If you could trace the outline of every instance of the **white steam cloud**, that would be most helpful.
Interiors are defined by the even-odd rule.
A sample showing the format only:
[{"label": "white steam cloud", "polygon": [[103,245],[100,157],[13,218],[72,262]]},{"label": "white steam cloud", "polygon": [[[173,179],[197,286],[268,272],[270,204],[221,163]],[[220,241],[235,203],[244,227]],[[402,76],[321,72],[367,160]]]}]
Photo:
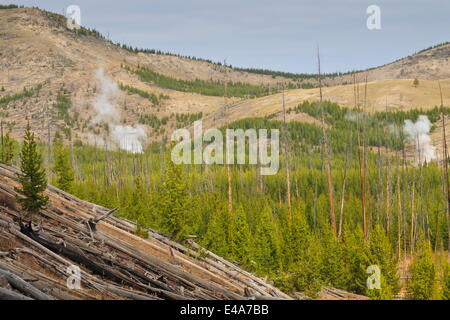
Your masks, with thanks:
[{"label": "white steam cloud", "polygon": [[429,135],[431,128],[431,123],[428,118],[428,117],[424,115],[420,115],[414,124],[411,120],[405,120],[405,123],[403,129],[407,137],[410,142],[414,143],[416,151],[418,155],[418,163],[430,162],[432,160],[436,159],[436,149],[431,143],[431,139]]},{"label": "white steam cloud", "polygon": [[146,141],[147,135],[145,129],[141,126],[135,126],[137,127],[129,126],[115,126],[111,132],[111,136],[114,141],[118,142],[119,148],[130,152],[137,153],[142,153],[143,151],[142,142]]},{"label": "white steam cloud", "polygon": [[96,124],[103,123],[109,125],[110,137],[117,147],[123,150],[134,153],[143,153],[143,144],[147,139],[145,127],[141,125],[135,126],[125,126],[121,125],[121,118],[117,109],[113,102],[118,93],[118,88],[116,83],[106,76],[105,76],[103,68],[99,68],[96,73],[97,78],[100,83],[100,92],[94,104],[96,115],[93,119],[92,122]]}]

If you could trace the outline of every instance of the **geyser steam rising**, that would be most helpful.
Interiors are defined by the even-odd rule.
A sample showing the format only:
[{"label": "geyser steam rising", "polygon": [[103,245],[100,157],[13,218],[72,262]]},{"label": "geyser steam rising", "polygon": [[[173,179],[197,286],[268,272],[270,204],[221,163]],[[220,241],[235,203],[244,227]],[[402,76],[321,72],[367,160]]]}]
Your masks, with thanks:
[{"label": "geyser steam rising", "polygon": [[121,149],[135,153],[143,153],[143,145],[147,139],[145,127],[140,125],[136,126],[125,126],[121,125],[121,118],[117,109],[113,102],[114,98],[117,96],[118,90],[117,84],[106,76],[102,67],[96,71],[96,76],[100,84],[100,92],[94,104],[96,115],[92,121],[94,124],[103,123],[108,124],[110,131],[110,139]]},{"label": "geyser steam rising", "polygon": [[405,123],[403,129],[407,137],[410,142],[414,143],[416,151],[418,155],[418,163],[430,162],[432,160],[436,159],[436,149],[431,143],[431,139],[429,135],[431,128],[431,123],[428,118],[428,117],[424,115],[420,115],[414,124],[411,120],[405,120]]}]

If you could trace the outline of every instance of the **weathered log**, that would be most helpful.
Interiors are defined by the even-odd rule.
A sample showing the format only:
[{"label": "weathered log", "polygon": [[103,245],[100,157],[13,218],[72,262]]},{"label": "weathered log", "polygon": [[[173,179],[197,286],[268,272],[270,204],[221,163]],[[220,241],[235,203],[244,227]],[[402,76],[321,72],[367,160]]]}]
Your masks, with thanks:
[{"label": "weathered log", "polygon": [[254,300],[287,300],[279,297],[269,296],[255,295],[252,297],[250,297]]},{"label": "weathered log", "polygon": [[[86,293],[85,291],[69,290],[66,284],[63,285],[56,280],[47,276],[36,270],[30,268],[17,261],[10,260],[8,261],[0,261],[0,267],[13,273],[23,278],[31,278],[37,280],[32,284],[40,290],[60,300],[77,300],[82,298],[85,299],[95,299],[95,297]],[[26,254],[30,252],[28,249],[16,249],[19,254],[24,253]],[[47,263],[46,266],[50,266]]]},{"label": "weathered log", "polygon": [[120,209],[118,207],[109,211],[105,214],[99,217],[95,218],[91,218],[88,222],[91,229],[95,231],[96,229],[96,225],[98,222],[103,220],[107,218],[111,215],[115,213]]},{"label": "weathered log", "polygon": [[152,298],[127,290],[119,288],[115,286],[109,285],[102,285],[106,291],[107,290],[108,290],[119,295],[120,296],[133,300],[159,300],[156,296]]},{"label": "weathered log", "polygon": [[338,299],[347,300],[366,300],[370,299],[368,297],[352,293],[342,290],[334,288],[330,288],[325,286],[323,286],[321,292],[320,294],[319,292],[319,296],[328,295],[334,297]]},{"label": "weathered log", "polygon": [[0,275],[0,287],[2,287],[8,289],[12,289],[11,285],[10,284],[7,279],[3,276]]},{"label": "weathered log", "polygon": [[[104,283],[100,283],[89,274],[82,270],[81,270],[81,282],[88,286],[90,288],[97,290],[102,296],[111,297],[118,296],[115,294],[113,294],[108,291],[104,289]],[[21,252],[28,254],[34,257],[49,266],[50,266],[65,279],[68,276],[65,263],[63,263],[63,267],[56,262],[50,261],[37,253],[26,248],[23,249],[21,249]],[[77,295],[84,296],[88,297],[88,299],[96,299],[93,295],[86,294],[85,290],[70,290],[70,292]],[[33,270],[33,275],[38,275],[38,273],[36,274]],[[63,289],[62,285],[60,288]],[[42,277],[45,279],[45,276]]]},{"label": "weathered log", "polygon": [[[48,249],[32,239],[23,234],[19,231],[12,229],[10,232],[26,242],[34,246],[56,260],[63,264],[67,267],[72,265],[74,264],[65,259],[61,257],[57,254]],[[98,289],[95,285],[96,284],[91,281],[89,274],[88,274],[82,270],[81,269],[82,276],[81,280],[85,282],[93,288]],[[61,273],[66,274],[66,270],[62,271],[61,272]]]},{"label": "weathered log", "polygon": [[55,300],[52,297],[42,292],[19,277],[12,273],[2,269],[0,269],[0,275],[7,279],[11,286],[24,294],[33,298],[37,300]]},{"label": "weathered log", "polygon": [[300,292],[294,292],[293,295],[296,299],[297,300],[312,300],[312,298]]},{"label": "weathered log", "polygon": [[11,290],[3,288],[0,288],[0,300],[33,300],[33,299],[23,295],[15,292]]}]

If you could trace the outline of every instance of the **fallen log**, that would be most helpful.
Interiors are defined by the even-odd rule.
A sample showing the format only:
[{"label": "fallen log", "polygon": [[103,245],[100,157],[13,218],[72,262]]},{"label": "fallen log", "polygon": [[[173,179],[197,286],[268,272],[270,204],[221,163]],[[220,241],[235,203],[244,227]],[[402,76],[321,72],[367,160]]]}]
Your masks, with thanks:
[{"label": "fallen log", "polygon": [[258,300],[256,301],[263,300],[287,300],[279,297],[270,296],[254,295],[254,296],[250,298],[253,300]]},{"label": "fallen log", "polygon": [[[66,283],[62,284],[56,280],[36,270],[32,269],[21,263],[15,260],[9,260],[7,261],[0,261],[0,267],[13,273],[23,278],[29,278],[36,279],[34,286],[40,290],[60,300],[80,300],[78,299],[92,300],[96,298],[89,294],[84,290],[69,290]],[[16,249],[18,254],[28,254],[33,257],[35,257],[35,253],[28,249]],[[48,262],[45,266],[49,266]]]},{"label": "fallen log", "polygon": [[0,288],[0,300],[33,300],[33,299],[23,295],[15,292],[11,290],[3,288]]},{"label": "fallen log", "polygon": [[[73,265],[74,264],[65,259],[61,257],[57,254],[43,246],[37,242],[23,234],[19,231],[13,229],[12,228],[11,233],[40,250],[61,263],[65,265],[66,268]],[[81,272],[82,275],[81,280],[94,289],[99,289],[91,279],[90,275],[85,272],[82,269]],[[63,270],[59,270],[61,273],[67,275],[67,273],[65,269]],[[41,258],[42,257],[36,256],[37,257]]]},{"label": "fallen log", "polygon": [[9,282],[11,286],[19,291],[25,295],[29,296],[37,300],[54,300],[54,298],[42,292],[19,277],[12,273],[2,269],[0,269],[0,275],[4,277]]},{"label": "fallen log", "polygon": [[145,296],[137,293],[110,285],[99,285],[101,286],[106,290],[110,291],[119,295],[120,296],[127,298],[131,300],[159,300],[156,296],[151,298],[149,296]]},{"label": "fallen log", "polygon": [[111,215],[115,213],[120,209],[118,207],[109,211],[105,214],[99,217],[95,218],[91,218],[88,222],[91,229],[95,231],[96,230],[96,226],[98,222],[104,220],[110,216]]},{"label": "fallen log", "polygon": [[11,285],[10,284],[6,278],[0,275],[0,287],[2,287],[8,289],[12,289]]},{"label": "fallen log", "polygon": [[333,297],[337,299],[348,300],[366,300],[370,299],[368,297],[352,293],[342,290],[334,288],[330,288],[325,286],[323,286],[321,292],[319,293],[319,297],[324,296],[329,296]]}]

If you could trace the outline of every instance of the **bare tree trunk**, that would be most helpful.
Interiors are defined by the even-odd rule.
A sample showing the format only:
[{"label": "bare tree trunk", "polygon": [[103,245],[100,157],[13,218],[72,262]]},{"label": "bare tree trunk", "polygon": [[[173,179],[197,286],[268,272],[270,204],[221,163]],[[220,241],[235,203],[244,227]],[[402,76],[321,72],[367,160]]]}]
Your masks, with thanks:
[{"label": "bare tree trunk", "polygon": [[339,221],[338,238],[342,238],[343,227],[344,211],[345,193],[347,174],[349,159],[349,155],[351,152],[352,133],[350,133],[350,139],[349,144],[347,150],[345,162],[344,173],[343,183],[342,190],[341,204]]},{"label": "bare tree trunk", "polygon": [[[367,149],[366,151],[365,134],[365,127],[363,124],[362,129],[362,133],[363,155],[363,160],[362,162],[363,166],[362,189],[362,195],[363,217],[363,227],[365,240],[367,243],[368,239],[368,226],[366,208],[366,191],[367,169],[367,159],[366,155]],[[364,115],[366,110],[367,96],[367,76],[366,74],[365,81],[364,101],[363,108],[363,113]]]},{"label": "bare tree trunk", "polygon": [[285,97],[285,86],[283,82],[282,95],[283,119],[284,119],[284,141],[283,139],[285,158],[286,174],[287,196],[287,200],[289,212],[289,221],[292,221],[291,202],[291,186],[290,179],[289,162],[288,141],[288,131],[286,119]]},{"label": "bare tree trunk", "polygon": [[401,194],[400,175],[400,171],[398,171],[397,182],[397,187],[398,207],[398,254],[398,260],[400,260],[401,256],[401,243],[402,223],[402,211]]},{"label": "bare tree trunk", "polygon": [[414,214],[415,208],[415,184],[413,181],[412,189],[411,208],[411,222],[410,241],[410,251],[412,255],[414,252],[414,241],[415,233],[414,235],[415,223],[415,212]]},{"label": "bare tree trunk", "polygon": [[[355,98],[357,110],[357,131],[358,149],[359,171],[360,180],[361,200],[361,205],[363,221],[363,226],[364,238],[367,243],[368,238],[367,233],[366,213],[365,194],[365,148],[363,148],[363,152],[361,152],[361,139],[359,115],[360,108],[359,107],[359,103],[357,102],[358,98],[356,96],[357,92],[356,83],[356,79],[354,74]],[[364,141],[362,143],[364,146]]]},{"label": "bare tree trunk", "polygon": [[3,276],[9,283],[13,287],[18,290],[23,294],[30,296],[34,299],[41,300],[54,300],[54,298],[46,294],[22,279],[16,275],[6,270],[0,269],[0,276]]},{"label": "bare tree trunk", "polygon": [[[232,180],[231,173],[230,164],[227,163],[227,171],[228,191],[228,212],[231,213],[233,209],[232,190]],[[229,119],[227,118],[228,114],[227,95],[227,77],[226,60],[224,63],[225,71],[224,92],[225,111],[226,125],[226,126],[228,130],[229,123]],[[234,153],[234,149],[233,147],[233,151]]]},{"label": "bare tree trunk", "polygon": [[389,160],[386,161],[388,161],[386,171],[386,229],[388,234],[390,230],[390,219],[391,215],[390,210],[391,210],[390,205],[390,191],[391,193],[390,186],[390,177]]},{"label": "bare tree trunk", "polygon": [[3,125],[3,120],[1,120],[0,123],[0,127],[1,143],[1,161],[3,161],[4,155],[4,142]]},{"label": "bare tree trunk", "polygon": [[439,80],[439,84],[441,103],[441,113],[443,129],[443,163],[445,179],[445,185],[447,201],[446,212],[447,210],[448,231],[448,250],[450,253],[450,190],[448,170],[448,155],[446,137],[445,115],[443,111],[443,98],[441,85]]},{"label": "bare tree trunk", "polygon": [[[386,165],[386,196],[385,200],[386,202],[385,206],[386,210],[386,228],[388,235],[390,231],[391,221],[391,193],[390,195],[391,189],[391,185],[390,164],[390,158],[388,153],[386,149],[385,151],[384,156],[385,157]],[[388,109],[388,105],[387,98],[386,96],[386,101],[385,110],[387,113]],[[386,146],[388,149],[390,147],[388,143],[387,142]],[[386,133],[386,130],[384,130],[384,133]]]},{"label": "bare tree trunk", "polygon": [[320,95],[321,115],[321,119],[323,139],[324,158],[325,162],[325,166],[327,177],[330,208],[331,223],[335,236],[337,233],[336,222],[334,206],[333,193],[330,158],[330,152],[328,144],[325,126],[323,102],[322,87],[321,76],[320,53],[318,48],[318,71],[319,89]]}]

